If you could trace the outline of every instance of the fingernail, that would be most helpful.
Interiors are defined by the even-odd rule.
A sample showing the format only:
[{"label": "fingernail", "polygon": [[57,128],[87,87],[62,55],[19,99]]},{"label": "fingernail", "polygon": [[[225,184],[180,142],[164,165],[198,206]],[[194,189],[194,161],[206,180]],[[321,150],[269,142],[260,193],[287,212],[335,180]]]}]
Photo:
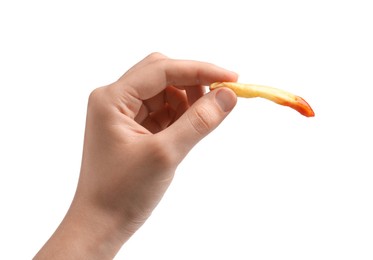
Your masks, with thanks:
[{"label": "fingernail", "polygon": [[229,90],[230,89],[220,88],[222,89],[218,89],[216,94],[215,97],[217,104],[219,105],[223,112],[227,112],[232,110],[236,103],[237,99],[237,98],[233,91]]}]

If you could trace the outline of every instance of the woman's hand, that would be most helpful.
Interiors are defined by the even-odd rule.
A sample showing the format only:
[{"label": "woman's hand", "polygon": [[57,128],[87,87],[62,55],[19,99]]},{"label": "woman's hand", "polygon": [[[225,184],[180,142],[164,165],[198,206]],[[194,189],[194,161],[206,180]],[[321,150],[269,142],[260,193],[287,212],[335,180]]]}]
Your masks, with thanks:
[{"label": "woman's hand", "polygon": [[112,259],[123,244],[146,220],[159,202],[172,181],[177,166],[195,144],[217,127],[233,108],[236,103],[236,95],[230,89],[222,88],[205,94],[205,86],[214,82],[237,81],[237,74],[204,62],[169,59],[158,52],[150,55],[130,69],[117,81],[111,85],[94,90],[89,97],[81,172],[75,197],[64,220],[51,238],[35,257],[35,259]]}]

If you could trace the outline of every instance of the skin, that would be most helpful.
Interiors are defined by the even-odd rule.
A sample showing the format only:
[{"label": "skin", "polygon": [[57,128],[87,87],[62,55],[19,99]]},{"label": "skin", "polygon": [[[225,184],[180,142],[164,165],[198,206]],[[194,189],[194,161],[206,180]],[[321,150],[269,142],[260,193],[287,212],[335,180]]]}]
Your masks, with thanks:
[{"label": "skin", "polygon": [[235,93],[227,88],[220,88],[205,94],[204,87],[218,81],[237,81],[237,74],[208,63],[193,61],[170,59],[160,53],[153,53],[128,70],[121,78],[112,84],[94,90],[89,97],[81,170],[76,193],[67,214],[55,232],[33,259],[112,259],[127,240],[138,230],[151,214],[170,185],[178,165],[193,147],[220,124],[234,107],[237,101]]}]

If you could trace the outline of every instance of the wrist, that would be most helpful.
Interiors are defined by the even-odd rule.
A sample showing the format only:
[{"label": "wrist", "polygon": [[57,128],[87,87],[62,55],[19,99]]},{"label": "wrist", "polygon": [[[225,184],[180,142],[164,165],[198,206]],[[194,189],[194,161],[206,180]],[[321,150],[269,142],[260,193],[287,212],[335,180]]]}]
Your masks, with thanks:
[{"label": "wrist", "polygon": [[102,209],[91,206],[87,203],[84,203],[74,200],[68,212],[58,228],[52,236],[35,257],[34,259],[113,259],[121,247],[132,235],[135,231],[135,228],[133,231],[125,225],[125,221],[118,216]]}]

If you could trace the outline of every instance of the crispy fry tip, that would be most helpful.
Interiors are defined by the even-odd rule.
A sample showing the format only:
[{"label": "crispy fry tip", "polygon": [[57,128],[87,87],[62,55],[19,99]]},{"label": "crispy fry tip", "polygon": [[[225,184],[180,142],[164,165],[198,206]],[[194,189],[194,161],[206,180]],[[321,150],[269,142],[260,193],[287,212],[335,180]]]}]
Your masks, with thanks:
[{"label": "crispy fry tip", "polygon": [[296,96],[296,101],[299,107],[295,108],[298,112],[307,117],[313,117],[316,115],[311,107],[302,97]]}]

